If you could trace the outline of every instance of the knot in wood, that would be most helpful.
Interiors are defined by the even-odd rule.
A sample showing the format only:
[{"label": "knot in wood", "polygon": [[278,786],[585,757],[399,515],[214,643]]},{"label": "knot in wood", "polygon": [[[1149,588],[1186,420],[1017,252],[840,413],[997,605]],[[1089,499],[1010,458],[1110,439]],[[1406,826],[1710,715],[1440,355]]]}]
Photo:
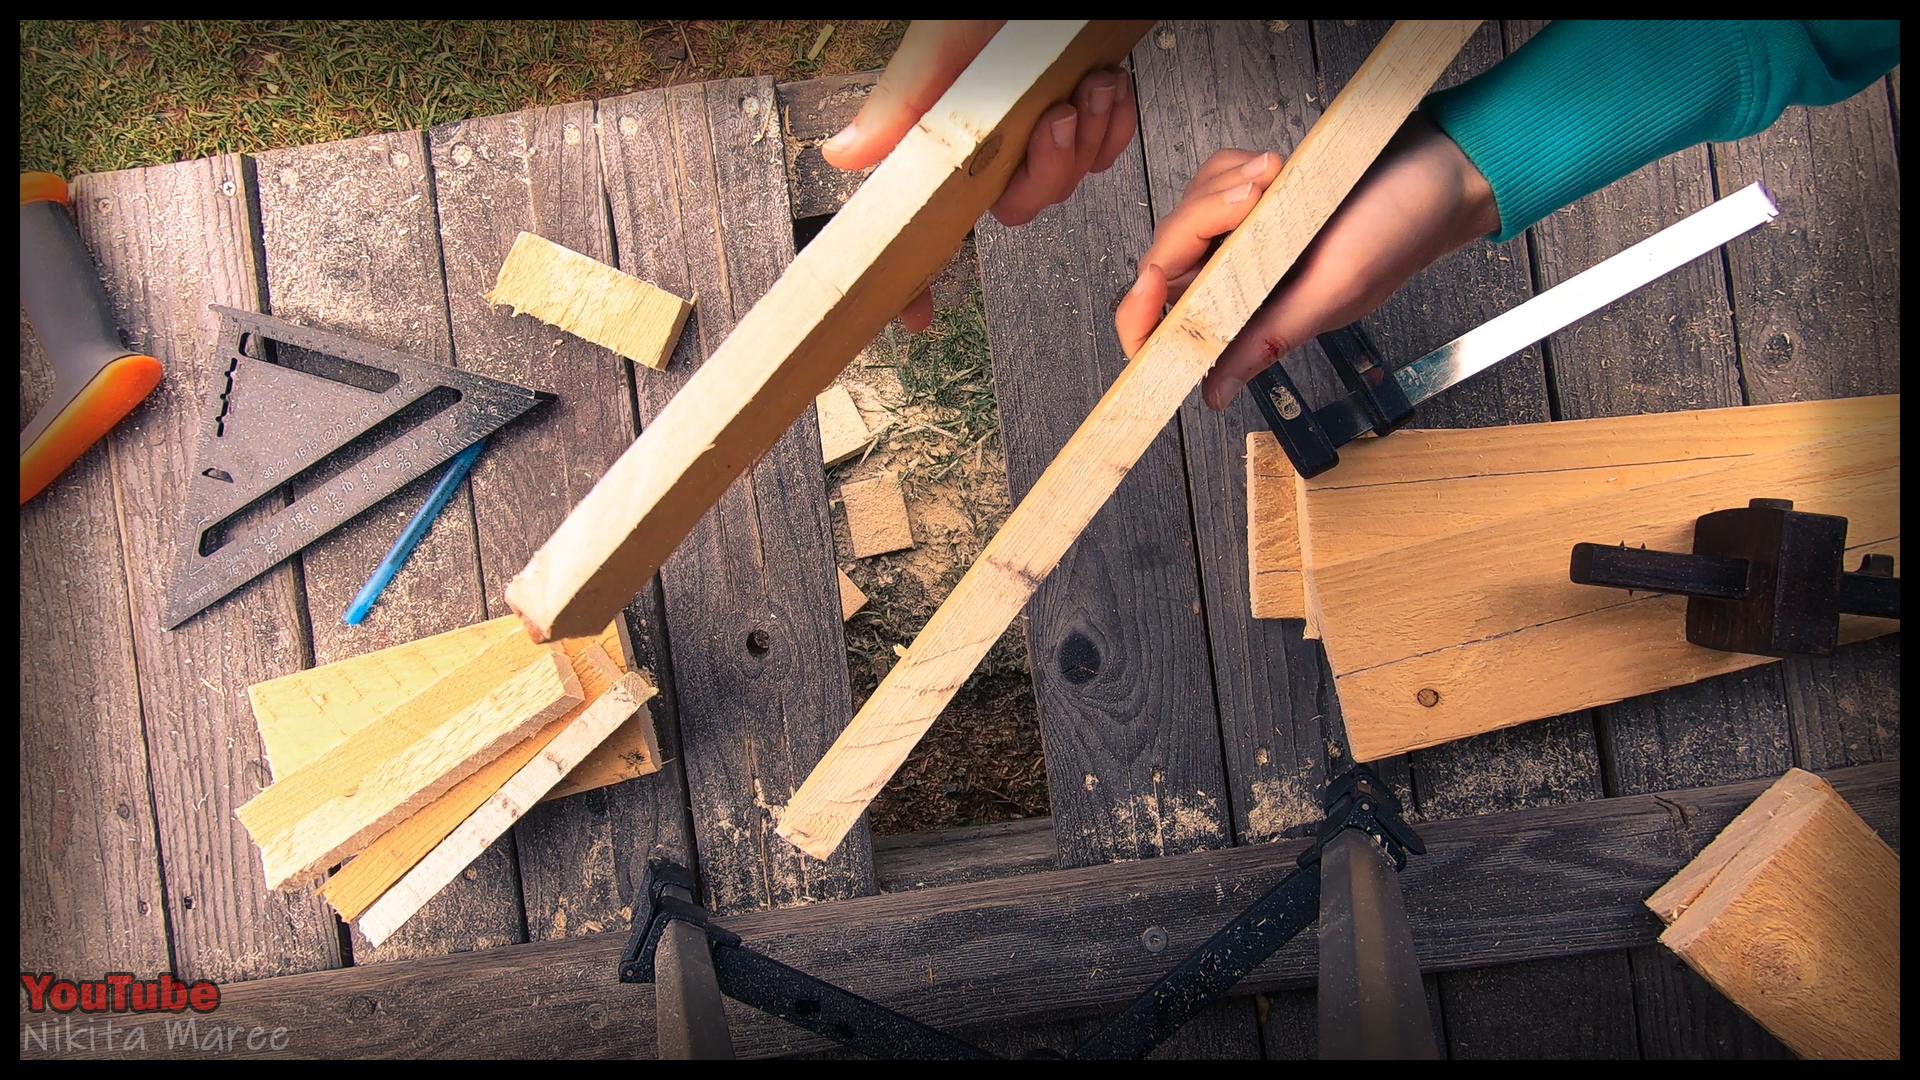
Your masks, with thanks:
[{"label": "knot in wood", "polygon": [[1435,707],[1439,703],[1440,697],[1437,691],[1431,688],[1422,688],[1416,695],[1417,700],[1422,706],[1430,708]]},{"label": "knot in wood", "polygon": [[968,165],[968,176],[977,176],[987,168],[997,157],[1003,142],[1003,135],[995,132],[977,149]]},{"label": "knot in wood", "polygon": [[758,656],[766,654],[771,649],[771,640],[765,629],[755,628],[746,635],[746,648],[751,655]]},{"label": "knot in wood", "polygon": [[1075,631],[1068,636],[1062,644],[1058,652],[1060,674],[1072,685],[1083,685],[1093,679],[1100,671],[1102,660],[1098,647],[1082,633]]}]

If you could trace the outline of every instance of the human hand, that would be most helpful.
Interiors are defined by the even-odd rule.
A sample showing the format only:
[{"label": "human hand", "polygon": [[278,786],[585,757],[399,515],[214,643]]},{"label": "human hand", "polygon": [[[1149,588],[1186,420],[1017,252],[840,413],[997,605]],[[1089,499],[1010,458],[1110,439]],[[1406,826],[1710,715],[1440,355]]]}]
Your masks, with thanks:
[{"label": "human hand", "polygon": [[[991,212],[1008,226],[1026,223],[1048,206],[1066,199],[1088,173],[1107,170],[1132,139],[1137,123],[1131,80],[1125,71],[1112,67],[1087,74],[1067,101],[1056,103],[1042,113],[1029,140],[1026,157]],[[830,165],[847,170],[860,170],[880,162],[953,83],[1000,28],[1002,21],[916,21],[909,27],[897,51],[852,123],[824,143],[821,152]],[[934,313],[930,294],[924,291],[901,312],[901,320],[911,332],[925,331]]]},{"label": "human hand", "polygon": [[[1443,255],[1499,228],[1499,214],[1488,182],[1448,137],[1416,113],[1404,126],[1247,325],[1223,353],[1202,384],[1204,401],[1216,411],[1224,410],[1252,377],[1323,332],[1352,323],[1375,309],[1414,274]],[[1222,149],[1201,166],[1174,211],[1158,225],[1154,241],[1140,261],[1138,278],[1115,312],[1115,327],[1126,354],[1133,356],[1163,318],[1166,305],[1182,296],[1221,238],[1240,225],[1281,170],[1281,158],[1274,153]]]}]

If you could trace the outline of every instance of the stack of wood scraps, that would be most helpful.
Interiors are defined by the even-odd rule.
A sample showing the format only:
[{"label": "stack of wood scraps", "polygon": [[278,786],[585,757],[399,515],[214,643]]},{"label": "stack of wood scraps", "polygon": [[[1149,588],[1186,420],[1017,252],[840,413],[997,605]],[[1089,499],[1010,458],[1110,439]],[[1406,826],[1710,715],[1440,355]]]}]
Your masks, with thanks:
[{"label": "stack of wood scraps", "polygon": [[[1770,657],[1705,649],[1685,640],[1685,598],[1593,588],[1569,581],[1570,549],[1583,542],[1690,551],[1695,518],[1759,498],[1793,500],[1796,509],[1848,518],[1847,560],[1870,553],[1899,554],[1899,397],[1886,396],[1476,429],[1409,431],[1349,445],[1338,469],[1300,481],[1270,433],[1248,436],[1249,567],[1255,617],[1301,619],[1326,648],[1356,760],[1367,761],[1536,719],[1565,714],[1772,661]],[[1842,642],[1898,631],[1892,620],[1844,616]]]},{"label": "stack of wood scraps", "polygon": [[323,884],[320,892],[348,921],[359,919],[368,938],[379,944],[540,800],[656,773],[660,756],[646,702],[656,691],[641,674],[627,671],[617,631],[540,646],[529,640],[517,618],[510,616],[255,685],[248,690],[276,780],[237,812],[260,849],[269,886],[304,885],[351,855],[352,860]]}]

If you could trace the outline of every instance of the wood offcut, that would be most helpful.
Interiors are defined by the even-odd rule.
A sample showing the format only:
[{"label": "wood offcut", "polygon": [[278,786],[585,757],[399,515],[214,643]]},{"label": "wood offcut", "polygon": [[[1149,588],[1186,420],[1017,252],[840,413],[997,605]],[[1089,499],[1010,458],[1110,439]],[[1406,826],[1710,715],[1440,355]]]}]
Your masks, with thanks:
[{"label": "wood offcut", "polygon": [[1397,23],[1290,156],[1283,170],[1241,226],[1230,235],[1024,499],[790,802],[777,828],[782,835],[815,858],[829,856],[1000,635],[1219,356],[1285,274],[1478,26],[1478,21]]},{"label": "wood offcut", "polygon": [[827,467],[832,467],[860,453],[873,439],[848,390],[840,384],[835,384],[816,396],[816,412],[820,433],[823,463]]},{"label": "wood offcut", "polygon": [[502,265],[496,284],[486,297],[491,303],[511,306],[517,314],[526,314],[650,368],[665,369],[694,304],[591,258],[532,233],[522,231]]},{"label": "wood offcut", "polygon": [[508,778],[359,917],[360,930],[378,946],[483,852],[615,730],[633,720],[644,719],[644,703],[656,693],[653,687],[640,675],[627,672],[589,704],[553,725],[560,729],[535,752],[518,757],[518,766]]},{"label": "wood offcut", "polygon": [[1659,940],[1801,1057],[1898,1059],[1900,1052],[1900,917],[1899,856],[1824,779],[1796,768],[1788,772],[1730,824],[1694,861],[1646,901],[1667,926]]},{"label": "wood offcut", "polygon": [[[280,887],[297,878],[322,871],[362,847],[546,723],[581,703],[580,684],[563,654],[555,647],[502,682],[485,653],[309,764],[264,790],[236,812],[260,849],[269,887]],[[450,698],[470,702],[448,717],[442,703]]]},{"label": "wood offcut", "polygon": [[939,272],[983,211],[1003,192],[1041,110],[1064,96],[1088,71],[1121,60],[1148,25],[1139,22],[1028,23],[996,37],[884,161],[847,205],[796,257],[774,285],[509,584],[506,598],[539,640],[588,633],[610,619],[646,582],[739,475],[769,449],[851,358]]}]

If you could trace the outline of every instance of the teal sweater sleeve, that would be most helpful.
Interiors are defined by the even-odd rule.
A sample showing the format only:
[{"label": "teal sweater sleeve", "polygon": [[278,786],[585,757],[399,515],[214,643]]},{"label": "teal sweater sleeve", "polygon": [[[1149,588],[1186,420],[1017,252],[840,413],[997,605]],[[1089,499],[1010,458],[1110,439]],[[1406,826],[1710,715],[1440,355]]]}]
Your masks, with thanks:
[{"label": "teal sweater sleeve", "polygon": [[1898,21],[1564,21],[1552,23],[1496,67],[1467,82],[1430,96],[1423,107],[1430,118],[1449,135],[1491,184],[1502,221],[1496,240],[1506,241],[1549,213],[1661,157],[1707,141],[1731,141],[1766,129],[1789,105],[1824,105],[1843,100],[1877,80],[1899,62]]}]

